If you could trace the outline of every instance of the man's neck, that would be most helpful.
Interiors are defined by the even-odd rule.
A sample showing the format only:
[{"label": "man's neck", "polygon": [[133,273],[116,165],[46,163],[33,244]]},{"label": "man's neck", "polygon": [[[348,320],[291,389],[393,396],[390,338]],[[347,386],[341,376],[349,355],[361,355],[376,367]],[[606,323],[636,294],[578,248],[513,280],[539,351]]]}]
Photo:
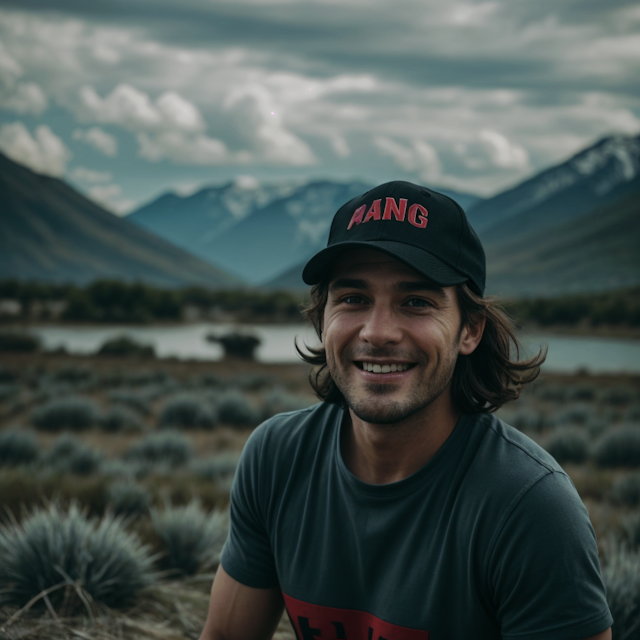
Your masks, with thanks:
[{"label": "man's neck", "polygon": [[399,423],[378,425],[362,421],[349,409],[341,436],[341,447],[343,459],[348,469],[359,479],[370,484],[386,484],[399,481],[411,475],[427,464],[444,443],[452,432],[462,412],[453,407],[448,390],[422,411]]}]

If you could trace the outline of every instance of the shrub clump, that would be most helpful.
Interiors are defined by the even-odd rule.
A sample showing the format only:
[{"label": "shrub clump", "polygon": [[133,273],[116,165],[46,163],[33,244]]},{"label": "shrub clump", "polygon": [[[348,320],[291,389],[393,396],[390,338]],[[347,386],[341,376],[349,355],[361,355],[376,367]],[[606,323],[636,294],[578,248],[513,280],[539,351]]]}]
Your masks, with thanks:
[{"label": "shrub clump", "polygon": [[79,475],[89,475],[98,471],[102,463],[103,459],[103,455],[91,447],[83,443],[75,437],[71,435],[64,435],[56,439],[51,449],[45,456],[44,461],[54,473],[69,473]]},{"label": "shrub clump", "polygon": [[228,517],[218,509],[210,513],[205,512],[198,501],[192,501],[188,505],[176,507],[167,504],[162,511],[152,508],[151,515],[154,532],[158,538],[163,555],[161,562],[162,568],[174,571],[181,575],[192,575],[201,569],[208,568],[217,561],[228,531]]},{"label": "shrub clump", "polygon": [[149,493],[143,486],[130,482],[116,482],[109,486],[107,493],[107,498],[113,509],[116,514],[126,516],[136,516],[144,514],[148,511],[151,501]]},{"label": "shrub clump", "polygon": [[140,418],[139,413],[128,407],[123,405],[115,405],[108,410],[102,417],[101,421],[101,425],[103,429],[109,432],[139,432],[143,430],[144,426]]},{"label": "shrub clump", "polygon": [[108,397],[113,403],[124,405],[138,412],[144,416],[148,415],[150,412],[150,405],[149,398],[143,393],[139,391],[134,391],[126,389],[117,389],[109,392]]},{"label": "shrub clump", "polygon": [[597,464],[602,467],[636,467],[640,466],[640,428],[634,427],[620,427],[609,431],[602,435],[596,444],[594,451],[594,458]]},{"label": "shrub clump", "polygon": [[[73,503],[67,513],[54,505],[29,513],[19,525],[14,519],[11,524],[0,526],[0,604],[23,607],[31,600],[40,596],[39,605],[44,608],[43,590],[49,590],[47,596],[54,608],[60,610],[61,605],[68,610],[59,611],[63,616],[81,613],[91,600],[116,609],[132,603],[141,590],[154,582],[153,559],[134,534],[127,532],[121,518],[108,514],[98,521],[91,519]],[[85,594],[82,601],[78,592]]]},{"label": "shrub clump", "polygon": [[191,471],[197,476],[214,482],[231,477],[235,474],[239,459],[239,454],[233,453],[222,453],[208,458],[204,458],[193,460],[190,466]]},{"label": "shrub clump", "polygon": [[601,397],[602,401],[613,406],[622,406],[631,403],[634,398],[633,390],[627,387],[621,386],[619,387],[612,387],[603,391]]},{"label": "shrub clump", "polygon": [[125,459],[130,461],[155,465],[165,465],[174,468],[185,465],[192,457],[193,453],[189,439],[177,432],[168,432],[150,434],[138,442],[133,444],[125,454]]},{"label": "shrub clump", "polygon": [[40,342],[39,338],[28,333],[13,331],[2,331],[0,334],[0,352],[20,352],[24,353],[29,352],[34,352],[40,350]]},{"label": "shrub clump", "polygon": [[103,343],[96,353],[96,355],[103,356],[130,357],[128,356],[151,358],[155,357],[155,350],[153,346],[139,343],[130,337],[124,335],[109,339]]},{"label": "shrub clump", "polygon": [[262,413],[262,418],[265,420],[279,413],[299,410],[310,406],[311,402],[305,397],[291,394],[281,389],[275,389],[265,395]]},{"label": "shrub clump", "polygon": [[615,622],[612,628],[613,640],[623,640],[638,637],[631,632],[638,630],[640,618],[640,554],[633,552],[621,545],[615,544],[608,549],[603,558],[603,580],[606,588],[608,605]]},{"label": "shrub clump", "polygon": [[216,416],[214,410],[208,403],[198,396],[187,394],[179,394],[168,400],[164,405],[161,410],[158,421],[160,428],[209,428],[213,427],[216,421]]},{"label": "shrub clump", "polygon": [[219,419],[222,423],[234,426],[256,426],[260,421],[260,414],[255,407],[249,397],[236,390],[230,390],[219,397],[217,406]]},{"label": "shrub clump", "polygon": [[100,416],[97,406],[91,399],[81,396],[69,396],[51,400],[43,405],[35,408],[31,415],[31,421],[35,427],[49,431],[56,431],[67,429],[78,431],[86,429],[99,422]]},{"label": "shrub clump", "polygon": [[40,446],[34,434],[29,432],[20,431],[16,429],[12,429],[7,431],[0,433],[0,466],[15,466],[24,464],[28,464],[37,460],[41,453]]},{"label": "shrub clump", "polygon": [[225,357],[248,359],[254,359],[255,349],[261,344],[261,340],[257,336],[235,332],[219,336],[211,334],[207,336],[207,340],[213,342],[217,342],[221,344],[224,351]]},{"label": "shrub clump", "polygon": [[587,459],[589,452],[589,440],[585,433],[580,429],[569,427],[563,427],[552,434],[546,441],[545,448],[556,460],[559,464],[570,463],[575,463],[579,464],[583,462]]},{"label": "shrub clump", "polygon": [[615,504],[633,507],[640,506],[640,474],[634,473],[625,476],[616,480],[612,486],[610,495],[611,499]]}]

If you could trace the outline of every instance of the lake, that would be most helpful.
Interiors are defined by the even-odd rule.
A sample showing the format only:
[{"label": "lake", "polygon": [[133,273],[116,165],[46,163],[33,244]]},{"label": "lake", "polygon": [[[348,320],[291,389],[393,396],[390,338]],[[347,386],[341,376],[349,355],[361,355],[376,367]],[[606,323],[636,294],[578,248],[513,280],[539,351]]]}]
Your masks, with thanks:
[{"label": "lake", "polygon": [[[176,357],[180,359],[217,360],[222,359],[222,349],[220,345],[206,341],[206,334],[213,333],[220,335],[235,330],[237,326],[226,324],[199,323],[186,325],[145,327],[141,326],[44,326],[33,328],[32,332],[40,337],[46,349],[66,348],[69,353],[84,354],[95,352],[105,340],[120,335],[128,335],[137,341],[153,345],[159,357]],[[542,334],[524,334],[519,337],[529,351],[535,351],[541,345],[548,345],[549,353],[543,370],[570,373],[582,368],[594,373],[621,372],[640,373],[640,341],[628,339],[562,336]],[[239,330],[253,333],[263,341],[256,351],[257,359],[262,362],[277,363],[297,362],[298,358],[294,348],[294,338],[298,338],[299,343],[318,344],[314,331],[305,325],[242,325]]]}]

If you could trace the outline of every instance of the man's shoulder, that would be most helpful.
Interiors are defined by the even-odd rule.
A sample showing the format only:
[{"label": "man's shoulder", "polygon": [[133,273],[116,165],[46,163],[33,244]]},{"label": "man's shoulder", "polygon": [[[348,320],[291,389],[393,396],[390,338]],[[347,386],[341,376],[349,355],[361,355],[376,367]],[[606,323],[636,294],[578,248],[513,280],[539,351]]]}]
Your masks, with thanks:
[{"label": "man's shoulder", "polygon": [[552,456],[533,440],[529,437],[501,420],[493,414],[483,413],[476,416],[475,428],[480,430],[481,435],[474,454],[474,459],[470,470],[472,485],[477,482],[476,486],[485,488],[491,485],[493,494],[500,500],[506,500],[509,494],[513,497],[521,495],[545,477],[551,475],[567,476],[565,472]]}]

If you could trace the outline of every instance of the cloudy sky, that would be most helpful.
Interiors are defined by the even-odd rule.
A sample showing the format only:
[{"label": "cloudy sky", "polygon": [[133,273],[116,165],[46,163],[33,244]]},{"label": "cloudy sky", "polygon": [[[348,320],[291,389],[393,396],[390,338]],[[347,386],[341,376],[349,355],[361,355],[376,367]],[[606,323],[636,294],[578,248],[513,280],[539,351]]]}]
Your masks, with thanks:
[{"label": "cloudy sky", "polygon": [[489,196],[611,133],[640,133],[640,5],[633,0],[233,0],[0,0],[0,150],[36,170],[61,177],[118,213],[126,212],[170,189],[186,194],[200,186],[241,178],[245,183],[314,178],[363,179],[372,182],[400,178]]}]

